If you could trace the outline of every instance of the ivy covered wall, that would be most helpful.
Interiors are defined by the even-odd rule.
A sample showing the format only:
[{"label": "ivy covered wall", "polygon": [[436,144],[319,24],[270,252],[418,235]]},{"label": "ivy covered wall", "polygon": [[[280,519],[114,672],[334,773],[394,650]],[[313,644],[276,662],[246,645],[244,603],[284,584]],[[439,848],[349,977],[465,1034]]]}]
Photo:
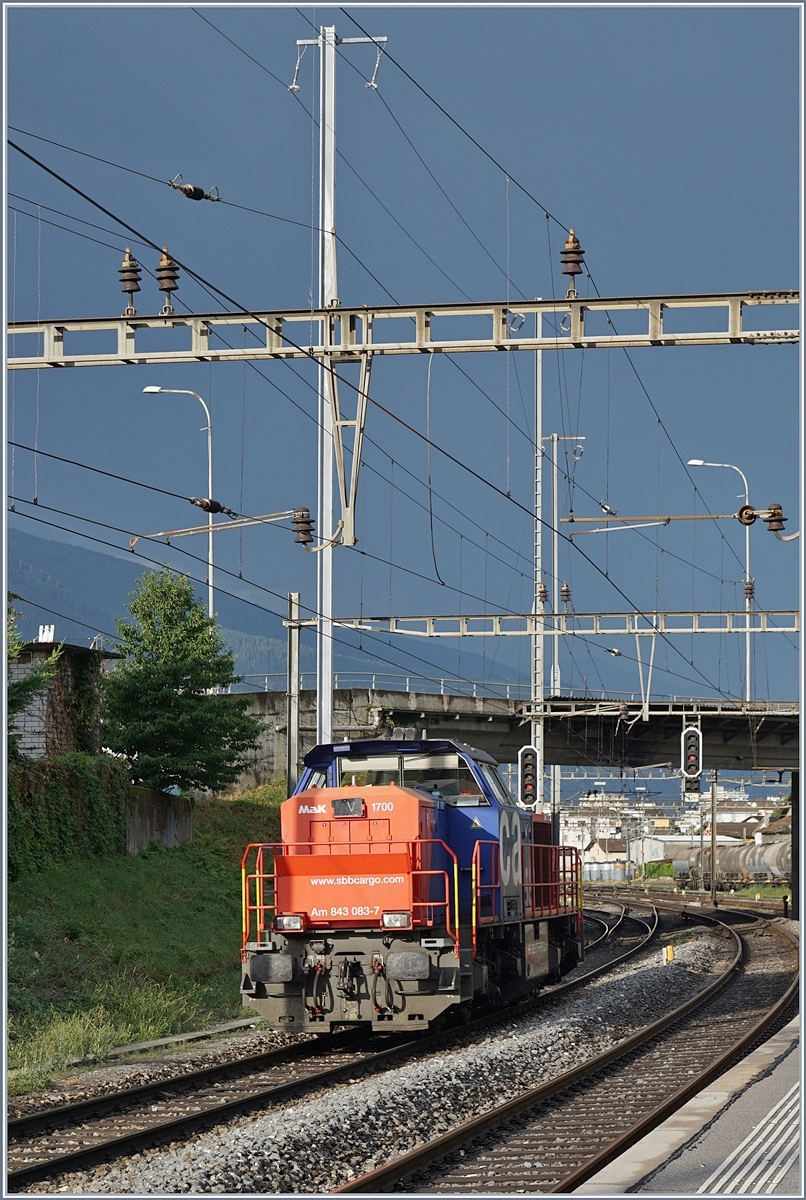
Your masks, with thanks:
[{"label": "ivy covered wall", "polygon": [[126,852],[126,821],[128,780],[126,767],[115,759],[76,752],[10,766],[8,796],[8,866],[10,880],[46,868],[51,862],[96,855]]}]

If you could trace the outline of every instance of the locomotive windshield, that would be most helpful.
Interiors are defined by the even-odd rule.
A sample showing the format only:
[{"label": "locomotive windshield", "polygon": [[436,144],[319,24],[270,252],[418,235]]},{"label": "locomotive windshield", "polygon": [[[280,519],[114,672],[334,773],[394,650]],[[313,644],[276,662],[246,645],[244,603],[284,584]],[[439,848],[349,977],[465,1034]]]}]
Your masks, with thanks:
[{"label": "locomotive windshield", "polygon": [[[360,756],[339,756],[340,786],[378,786],[391,784],[418,789],[452,806],[461,807],[489,806],[490,802],[469,767],[457,753],[439,754],[403,754]],[[485,777],[494,795],[504,803],[511,802],[495,769],[486,764],[481,764]]]}]

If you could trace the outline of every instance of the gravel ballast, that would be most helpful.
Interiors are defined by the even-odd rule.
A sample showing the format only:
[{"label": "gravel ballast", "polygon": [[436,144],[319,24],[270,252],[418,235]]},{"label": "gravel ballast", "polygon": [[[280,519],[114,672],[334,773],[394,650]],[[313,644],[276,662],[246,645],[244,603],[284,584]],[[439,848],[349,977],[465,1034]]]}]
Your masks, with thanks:
[{"label": "gravel ballast", "polygon": [[667,966],[658,943],[617,970],[543,1009],[511,1021],[491,1033],[476,1035],[460,1048],[443,1050],[373,1077],[362,1078],[265,1114],[253,1115],[201,1134],[188,1143],[159,1148],[30,1187],[31,1192],[130,1194],[325,1192],[495,1106],[518,1093],[537,1086],[604,1051],[700,991],[729,964],[735,950],[732,938],[710,931],[684,941],[674,934],[675,960]]}]

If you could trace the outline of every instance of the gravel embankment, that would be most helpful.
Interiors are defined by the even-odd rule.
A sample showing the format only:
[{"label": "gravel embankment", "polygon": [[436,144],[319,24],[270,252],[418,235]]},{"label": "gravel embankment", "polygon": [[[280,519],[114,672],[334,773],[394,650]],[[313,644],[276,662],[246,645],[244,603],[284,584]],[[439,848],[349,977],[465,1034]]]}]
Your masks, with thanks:
[{"label": "gravel embankment", "polygon": [[663,965],[659,945],[552,1007],[477,1037],[461,1048],[439,1052],[380,1075],[354,1081],[268,1113],[246,1118],[197,1136],[191,1144],[166,1146],[32,1187],[31,1191],[128,1194],[325,1192],[522,1091],[553,1078],[655,1020],[703,988],[733,957],[733,941],[716,933],[707,932],[676,946],[673,965]]}]

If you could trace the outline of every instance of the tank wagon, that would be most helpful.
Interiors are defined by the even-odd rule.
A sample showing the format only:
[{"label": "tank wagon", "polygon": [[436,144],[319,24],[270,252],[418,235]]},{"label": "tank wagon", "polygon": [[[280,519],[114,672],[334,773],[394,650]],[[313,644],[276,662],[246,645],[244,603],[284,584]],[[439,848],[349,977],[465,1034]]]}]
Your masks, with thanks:
[{"label": "tank wagon", "polygon": [[508,1002],[525,996],[576,963],[583,955],[580,864],[577,849],[552,844],[550,819],[514,802],[489,755],[452,740],[365,741],[315,747],[305,758],[305,768],[294,794],[281,805],[281,842],[248,846],[243,859],[242,1003],[279,1029],[329,1031],[334,1025],[363,1024],[379,1030],[427,1028],[453,1010],[465,1017],[475,1004]]},{"label": "tank wagon", "polygon": [[[791,841],[785,840],[758,845],[754,842],[731,845],[718,845],[716,857],[716,877],[718,886],[769,881],[789,882],[791,875]],[[683,849],[673,861],[676,878],[681,883],[699,879],[703,876],[710,878],[711,864],[711,848],[706,846],[701,853],[699,848]]]}]

